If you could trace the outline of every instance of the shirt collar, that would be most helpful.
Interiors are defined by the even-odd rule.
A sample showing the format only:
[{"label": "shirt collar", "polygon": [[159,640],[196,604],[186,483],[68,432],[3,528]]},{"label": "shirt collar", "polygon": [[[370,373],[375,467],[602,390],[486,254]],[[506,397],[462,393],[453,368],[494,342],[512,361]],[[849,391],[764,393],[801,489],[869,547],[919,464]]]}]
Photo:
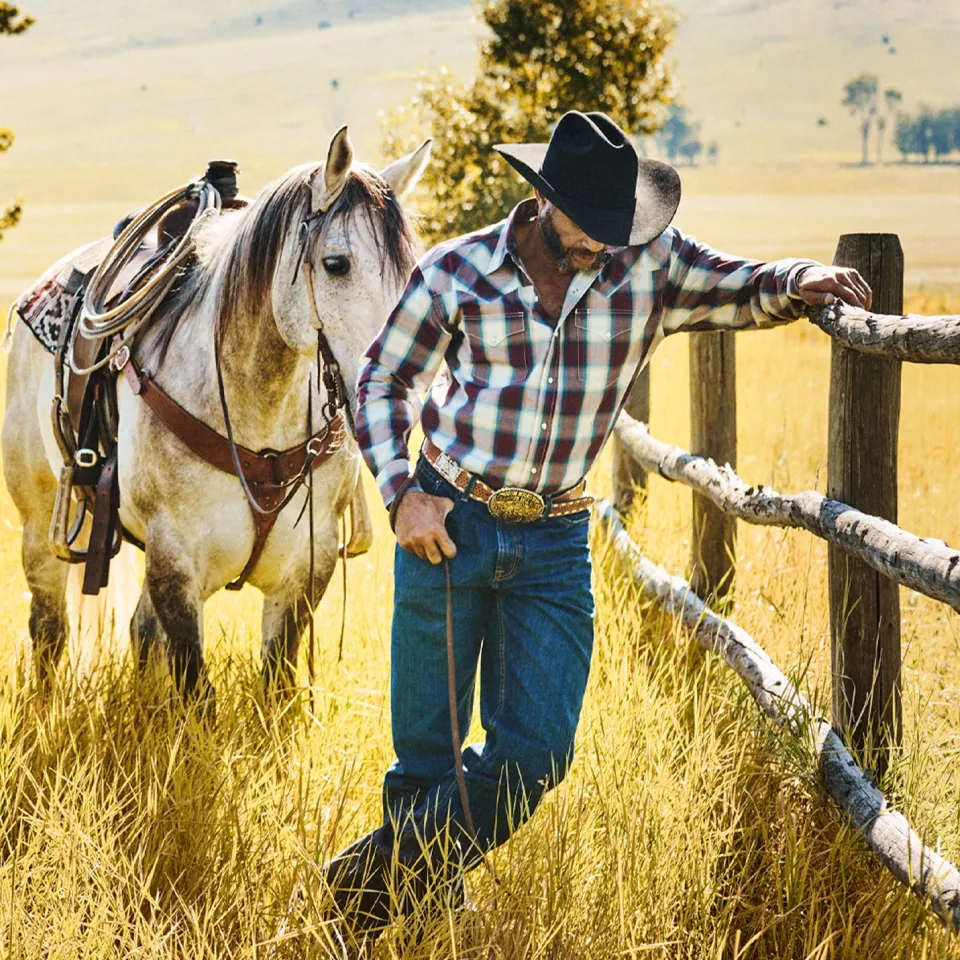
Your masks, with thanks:
[{"label": "shirt collar", "polygon": [[517,225],[532,221],[536,216],[537,207],[536,198],[530,197],[520,202],[511,212],[502,225],[497,243],[491,255],[486,274],[491,274],[502,266],[508,254],[519,268],[519,260],[515,252],[515,230]]}]

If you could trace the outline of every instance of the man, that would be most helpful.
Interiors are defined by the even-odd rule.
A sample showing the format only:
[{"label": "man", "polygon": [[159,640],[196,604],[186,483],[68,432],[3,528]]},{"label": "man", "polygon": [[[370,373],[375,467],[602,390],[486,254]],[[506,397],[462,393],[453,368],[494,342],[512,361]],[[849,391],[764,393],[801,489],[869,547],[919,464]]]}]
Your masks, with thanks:
[{"label": "man", "polygon": [[[624,133],[604,114],[569,112],[559,121],[548,145],[501,145],[496,148],[536,190],[504,222],[439,245],[420,260],[399,303],[370,349],[359,379],[358,440],[394,521],[397,540],[391,674],[392,722],[397,759],[383,779],[384,824],[328,864],[327,878],[338,905],[356,929],[379,929],[394,911],[406,912],[432,885],[452,880],[451,861],[468,870],[531,814],[544,792],[561,781],[569,765],[591,657],[594,612],[588,544],[589,503],[583,479],[604,445],[633,382],[663,336],[679,330],[742,329],[798,319],[807,304],[848,303],[867,308],[871,292],[857,272],[794,259],[764,264],[721,255],[669,226],[680,200],[680,177],[666,164],[639,158]],[[447,643],[453,641],[458,729],[468,730],[478,665],[484,745],[463,749],[465,799],[457,779],[448,691]],[[414,470],[406,442],[419,419],[426,438]],[[449,376],[437,380],[421,412],[419,399],[445,360]],[[454,620],[451,639],[446,626],[448,598]]]}]

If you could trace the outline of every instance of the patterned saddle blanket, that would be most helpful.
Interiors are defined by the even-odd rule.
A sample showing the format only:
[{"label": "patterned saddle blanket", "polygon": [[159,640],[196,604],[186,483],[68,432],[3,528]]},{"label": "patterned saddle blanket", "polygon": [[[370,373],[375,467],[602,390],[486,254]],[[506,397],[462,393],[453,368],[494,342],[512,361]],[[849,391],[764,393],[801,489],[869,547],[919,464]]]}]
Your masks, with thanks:
[{"label": "patterned saddle blanket", "polygon": [[48,352],[55,353],[65,326],[69,326],[80,307],[85,280],[105,257],[113,242],[112,238],[103,238],[72,252],[50,267],[18,300],[15,307],[15,312]]}]

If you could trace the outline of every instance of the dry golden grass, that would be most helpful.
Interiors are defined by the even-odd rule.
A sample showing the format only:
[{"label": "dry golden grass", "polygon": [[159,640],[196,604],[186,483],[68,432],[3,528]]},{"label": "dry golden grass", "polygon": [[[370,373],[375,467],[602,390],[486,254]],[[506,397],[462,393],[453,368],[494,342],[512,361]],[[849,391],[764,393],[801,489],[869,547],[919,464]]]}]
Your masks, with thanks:
[{"label": "dry golden grass", "polygon": [[[206,613],[207,647],[219,693],[218,724],[209,728],[171,702],[163,671],[141,684],[126,660],[78,689],[68,680],[47,706],[34,700],[24,685],[26,600],[16,562],[16,532],[3,538],[0,568],[7,583],[1,708],[0,898],[6,958],[333,956],[317,864],[377,821],[379,777],[390,758],[387,688],[391,545],[383,516],[377,512],[378,541],[371,554],[352,562],[345,656],[338,665],[334,646],[342,596],[336,581],[321,604],[314,710],[265,711],[258,696],[255,633],[259,605],[254,591],[216,598]],[[418,948],[410,947],[400,926],[377,947],[381,957],[960,957],[936,921],[888,876],[818,791],[802,752],[764,721],[738,684],[715,659],[698,654],[628,586],[597,543],[597,647],[573,773],[495,860],[502,882],[496,893],[482,871],[472,876],[471,895],[478,910],[434,929]],[[960,859],[960,777],[953,762],[958,747],[957,624],[952,612],[904,592],[906,748],[884,785],[930,841]],[[818,330],[798,327],[742,336],[739,340],[741,474],[787,490],[823,484],[828,344]],[[823,707],[828,701],[828,638],[823,545],[802,534],[741,527],[736,616]],[[960,518],[949,476],[949,452],[956,447],[955,370],[909,370],[905,379],[901,519],[911,529],[960,543]],[[654,479],[648,503],[633,518],[633,532],[653,558],[682,571],[688,550],[689,492]],[[681,443],[686,435],[686,341],[676,336],[663,347],[654,364],[653,429]],[[605,459],[592,482],[602,492],[610,482]],[[2,516],[15,525],[5,498]]]},{"label": "dry golden grass", "polygon": [[[79,687],[67,676],[48,704],[36,702],[26,685],[28,599],[19,565],[19,523],[5,490],[0,492],[0,788],[0,958],[15,960],[131,957],[262,958],[336,955],[322,920],[318,863],[377,822],[379,779],[391,758],[388,689],[392,540],[379,510],[375,549],[351,563],[344,661],[335,652],[342,598],[337,578],[321,604],[314,704],[281,713],[262,709],[257,680],[258,594],[215,597],[205,614],[207,651],[220,697],[217,725],[206,727],[174,704],[162,670],[141,684],[127,658]],[[383,939],[376,956],[528,958],[684,957],[705,960],[960,957],[960,949],[871,856],[811,779],[804,754],[766,723],[725,667],[698,652],[628,586],[597,544],[597,645],[574,769],[537,815],[494,859],[503,884],[495,891],[483,872],[470,878],[476,910],[436,928],[418,948],[405,948],[402,928]],[[245,191],[324,149],[328,135],[345,119],[354,126],[363,159],[374,154],[378,110],[408,94],[414,71],[446,60],[466,69],[475,45],[468,10],[408,19],[267,37],[202,35],[193,45],[118,46],[114,53],[79,53],[66,20],[43,58],[12,40],[1,79],[13,94],[0,119],[18,129],[20,143],[0,164],[0,196],[26,191],[25,221],[0,246],[0,306],[70,247],[107,232],[116,216],[198,171],[210,154],[235,154],[243,162]],[[960,227],[955,168],[856,170],[838,164],[854,131],[836,105],[838,82],[871,63],[858,45],[856,5],[846,4],[818,47],[823,66],[810,70],[808,35],[800,29],[769,48],[741,28],[762,5],[689,1],[690,29],[677,46],[689,101],[721,147],[721,167],[687,172],[679,225],[721,248],[752,256],[806,255],[829,260],[840,232],[884,229],[901,234],[907,260],[908,308],[923,313],[960,312]],[[883,785],[932,845],[960,861],[960,624],[952,611],[903,590],[905,749]],[[829,343],[817,329],[798,326],[738,337],[739,471],[747,479],[790,491],[825,485]],[[825,547],[806,534],[740,526],[736,617],[821,707],[830,701]],[[910,366],[904,369],[899,516],[905,528],[960,546],[960,488],[951,468],[960,442],[960,371]],[[680,573],[689,555],[689,490],[653,479],[647,504],[631,520],[633,533],[653,559]],[[675,336],[653,360],[653,431],[683,445],[689,437],[686,340]],[[903,78],[936,101],[944,73],[932,51],[952,44],[955,16],[933,37],[929,12],[914,10],[899,39]],[[792,6],[770,4],[756,15],[772,28],[799,21]],[[818,141],[805,132],[820,111],[832,119]],[[595,491],[609,491],[606,457],[591,480]],[[80,46],[105,29],[93,14]],[[720,64],[705,53],[737,49]]]}]

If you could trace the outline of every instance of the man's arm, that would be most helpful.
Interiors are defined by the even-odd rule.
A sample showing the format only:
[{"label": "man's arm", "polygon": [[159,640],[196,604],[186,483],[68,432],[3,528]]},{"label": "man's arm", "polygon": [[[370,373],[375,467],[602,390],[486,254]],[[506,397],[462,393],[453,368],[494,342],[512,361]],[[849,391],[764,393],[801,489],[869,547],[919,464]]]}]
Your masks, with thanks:
[{"label": "man's arm", "polygon": [[799,318],[807,305],[827,304],[838,298],[858,306],[869,304],[870,290],[856,271],[843,268],[826,267],[811,260],[787,259],[765,263],[737,258],[713,249],[674,229],[669,267],[662,300],[664,332],[745,329],[790,322]]},{"label": "man's arm", "polygon": [[450,321],[441,297],[435,296],[418,266],[414,271],[400,300],[366,354],[367,359],[358,376],[357,440],[364,458],[376,479],[385,504],[389,508],[400,493],[402,506],[395,514],[395,528],[400,546],[431,562],[439,563],[443,556],[453,557],[457,549],[445,531],[444,520],[453,505],[449,499],[433,497],[423,492],[410,480],[411,468],[408,445],[410,433],[420,414],[420,393],[426,391],[437,373],[451,338]]},{"label": "man's arm", "polygon": [[441,300],[432,293],[419,267],[413,271],[399,302],[365,355],[367,359],[358,375],[357,439],[364,458],[376,479],[385,504],[389,506],[410,473],[409,436],[420,415],[420,394],[426,391],[438,371],[451,336]]}]

